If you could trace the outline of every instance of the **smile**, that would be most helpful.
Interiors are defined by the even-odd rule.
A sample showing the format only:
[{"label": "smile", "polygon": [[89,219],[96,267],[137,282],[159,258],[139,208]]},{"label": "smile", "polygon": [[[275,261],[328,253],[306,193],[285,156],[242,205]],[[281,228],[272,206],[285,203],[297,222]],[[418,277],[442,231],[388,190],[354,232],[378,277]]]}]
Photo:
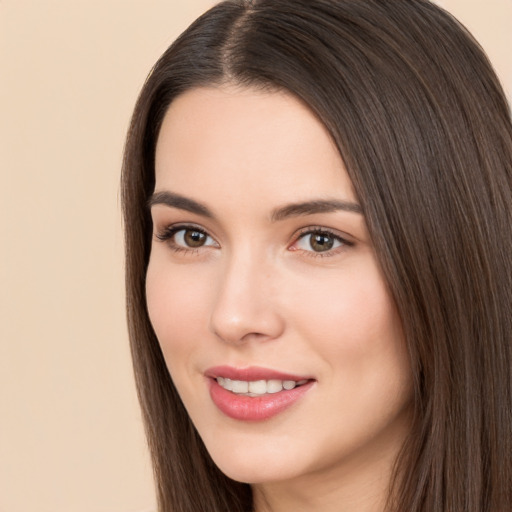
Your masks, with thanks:
[{"label": "smile", "polygon": [[252,397],[262,396],[262,395],[278,393],[284,390],[288,391],[307,383],[308,379],[303,379],[299,381],[289,380],[277,380],[279,379],[246,381],[242,380],[234,380],[222,377],[217,377],[216,380],[219,385],[224,389],[238,395],[242,395]]},{"label": "smile", "polygon": [[219,411],[229,418],[241,421],[257,421],[268,420],[295,405],[315,386],[316,380],[309,377],[294,375],[264,368],[254,367],[240,369],[227,366],[210,368],[205,372],[209,385],[210,398]]}]

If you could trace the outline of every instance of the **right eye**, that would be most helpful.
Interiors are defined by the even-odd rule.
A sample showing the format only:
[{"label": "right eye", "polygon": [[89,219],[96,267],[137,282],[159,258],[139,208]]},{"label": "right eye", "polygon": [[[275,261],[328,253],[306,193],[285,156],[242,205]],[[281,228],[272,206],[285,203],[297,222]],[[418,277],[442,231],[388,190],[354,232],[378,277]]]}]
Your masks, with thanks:
[{"label": "right eye", "polygon": [[174,242],[179,245],[185,247],[195,248],[200,247],[206,245],[212,245],[211,241],[212,241],[211,237],[210,237],[203,232],[196,229],[182,229],[174,233]]},{"label": "right eye", "polygon": [[172,226],[165,229],[163,232],[156,235],[157,238],[162,241],[167,241],[173,249],[178,250],[198,249],[202,247],[218,247],[217,242],[203,230],[197,227],[191,226]]}]

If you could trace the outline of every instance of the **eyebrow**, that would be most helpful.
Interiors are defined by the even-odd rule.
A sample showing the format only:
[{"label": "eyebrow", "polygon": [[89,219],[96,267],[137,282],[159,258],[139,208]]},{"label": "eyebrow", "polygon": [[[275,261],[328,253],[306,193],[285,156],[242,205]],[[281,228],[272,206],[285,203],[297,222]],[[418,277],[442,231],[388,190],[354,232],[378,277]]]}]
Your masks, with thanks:
[{"label": "eyebrow", "polygon": [[281,207],[273,211],[271,218],[272,221],[280,221],[292,217],[311,215],[321,213],[332,213],[340,210],[359,214],[363,214],[362,207],[358,204],[353,202],[341,200],[322,200],[315,200],[291,204]]},{"label": "eyebrow", "polygon": [[[270,217],[272,222],[282,221],[288,218],[294,217],[311,215],[321,213],[332,213],[338,211],[345,211],[359,214],[363,213],[362,207],[356,203],[348,201],[332,199],[320,199],[290,204],[278,208],[273,211]],[[163,205],[187,211],[208,218],[215,218],[210,209],[202,203],[178,194],[168,191],[161,191],[153,194],[149,199],[147,205],[150,208],[156,205]]]},{"label": "eyebrow", "polygon": [[187,211],[208,218],[214,218],[214,216],[210,210],[204,205],[192,199],[167,191],[161,191],[153,194],[149,199],[147,204],[149,208],[159,204]]}]

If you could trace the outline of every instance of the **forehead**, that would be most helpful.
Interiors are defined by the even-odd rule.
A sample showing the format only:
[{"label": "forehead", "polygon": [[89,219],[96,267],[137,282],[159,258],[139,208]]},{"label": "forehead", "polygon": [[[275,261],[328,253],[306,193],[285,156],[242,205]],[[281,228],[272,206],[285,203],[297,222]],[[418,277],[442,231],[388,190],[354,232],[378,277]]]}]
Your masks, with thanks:
[{"label": "forehead", "polygon": [[178,97],[170,106],[164,118],[157,144],[155,168],[156,178],[156,190],[169,189],[174,192],[203,197],[208,196],[224,199],[249,195],[281,201],[309,199],[311,195],[329,196],[336,195],[348,199],[354,199],[352,186],[338,151],[325,127],[306,105],[289,93],[263,91],[250,88],[238,88],[225,86],[193,89]]}]

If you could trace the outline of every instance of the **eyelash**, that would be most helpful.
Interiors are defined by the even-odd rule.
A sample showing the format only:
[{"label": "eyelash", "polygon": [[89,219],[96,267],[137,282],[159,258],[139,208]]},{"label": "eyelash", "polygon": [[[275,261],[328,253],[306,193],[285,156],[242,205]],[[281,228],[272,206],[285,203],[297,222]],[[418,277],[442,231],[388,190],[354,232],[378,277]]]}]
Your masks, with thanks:
[{"label": "eyelash", "polygon": [[[302,249],[290,249],[302,239],[310,235],[316,235],[325,236],[333,239],[341,245],[337,247],[324,252],[309,250],[302,250],[307,256],[313,258],[334,256],[343,250],[354,245],[354,243],[341,236],[336,232],[327,228],[318,226],[310,226],[301,229],[294,237],[293,243],[289,246],[289,250],[297,251]],[[177,253],[187,253],[193,255],[198,253],[201,248],[210,247],[213,245],[203,245],[196,248],[192,247],[185,247],[178,244],[173,239],[175,235],[181,231],[194,231],[214,240],[205,230],[195,225],[188,224],[186,225],[175,225],[166,227],[160,233],[156,233],[156,238],[162,242],[167,242],[170,248]]]},{"label": "eyelash", "polygon": [[[341,251],[345,250],[345,249],[354,245],[354,243],[346,239],[337,232],[321,226],[310,226],[308,227],[302,228],[294,239],[292,246],[297,244],[301,239],[305,238],[309,235],[317,235],[329,237],[340,243],[340,246],[328,250],[324,252],[319,252],[311,250],[303,250],[307,257],[318,258],[331,257],[337,255]],[[297,251],[301,249],[293,249]]]},{"label": "eyelash", "polygon": [[156,237],[159,241],[167,243],[171,249],[177,253],[182,253],[195,254],[205,246],[200,246],[196,248],[192,247],[185,247],[177,244],[173,239],[176,234],[181,231],[191,231],[199,233],[207,237],[212,238],[206,231],[198,226],[189,224],[187,225],[179,225],[169,226],[163,229],[160,233],[156,233]]}]

